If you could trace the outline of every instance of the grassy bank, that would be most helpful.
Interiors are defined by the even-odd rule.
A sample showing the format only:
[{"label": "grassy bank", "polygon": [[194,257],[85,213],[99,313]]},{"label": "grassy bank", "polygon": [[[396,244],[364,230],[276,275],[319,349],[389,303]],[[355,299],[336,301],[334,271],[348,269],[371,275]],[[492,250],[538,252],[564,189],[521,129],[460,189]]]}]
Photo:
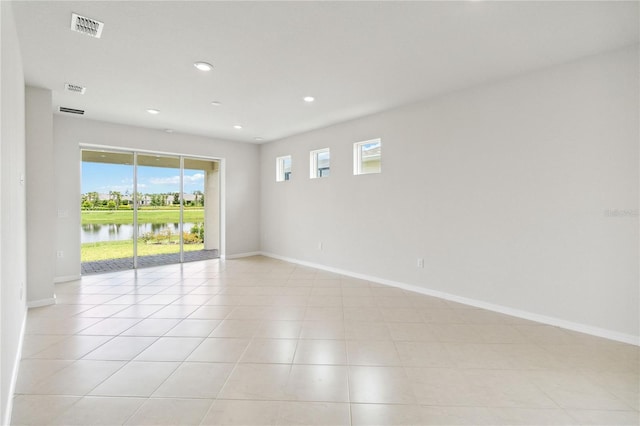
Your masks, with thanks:
[{"label": "grassy bank", "polygon": [[[133,240],[127,241],[114,241],[91,243],[86,243],[81,245],[81,261],[86,262],[133,257]],[[177,253],[179,252],[179,244],[146,244],[140,239],[137,246],[138,252],[138,256],[142,256]],[[201,243],[197,244],[184,244],[184,251],[196,251],[204,249],[204,244]]]},{"label": "grassy bank", "polygon": [[[133,210],[114,210],[112,211],[81,211],[81,224],[133,224]],[[178,223],[180,215],[179,210],[175,209],[154,210],[138,210],[138,223],[150,223],[155,224],[174,223]],[[204,221],[204,209],[185,209],[183,218],[185,223],[200,223]]]}]

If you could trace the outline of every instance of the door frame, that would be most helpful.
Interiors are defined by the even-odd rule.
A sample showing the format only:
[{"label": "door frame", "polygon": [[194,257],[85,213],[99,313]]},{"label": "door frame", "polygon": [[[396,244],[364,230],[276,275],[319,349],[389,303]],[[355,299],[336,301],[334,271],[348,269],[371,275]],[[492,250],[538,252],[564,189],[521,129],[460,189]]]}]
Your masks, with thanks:
[{"label": "door frame", "polygon": [[[183,213],[184,203],[182,199],[182,195],[184,191],[184,159],[194,159],[217,162],[219,167],[218,200],[219,230],[218,228],[219,242],[218,257],[224,260],[226,251],[226,217],[225,213],[226,209],[226,159],[222,157],[152,150],[96,144],[79,143],[79,182],[81,182],[82,176],[82,151],[100,151],[133,154],[133,181],[134,189],[133,193],[134,213],[133,269],[137,269],[137,238],[135,238],[137,231],[137,212],[138,208],[137,203],[137,154],[168,156],[178,157],[180,162],[180,196],[181,200],[180,219],[180,229],[182,232],[183,220]],[[184,263],[182,238],[182,234],[180,231],[180,263]],[[80,236],[78,233],[78,241],[80,241]]]}]

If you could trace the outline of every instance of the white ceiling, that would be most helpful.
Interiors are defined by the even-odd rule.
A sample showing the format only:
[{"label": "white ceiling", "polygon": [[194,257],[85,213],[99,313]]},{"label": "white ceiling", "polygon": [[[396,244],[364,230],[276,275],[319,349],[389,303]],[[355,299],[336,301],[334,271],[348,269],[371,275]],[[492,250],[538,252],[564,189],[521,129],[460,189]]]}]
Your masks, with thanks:
[{"label": "white ceiling", "polygon": [[[268,141],[407,104],[447,92],[639,42],[638,2],[263,2],[157,1],[153,2],[33,1],[12,3],[20,39],[27,84],[52,89],[55,111],[59,105],[86,110],[86,118],[203,135],[229,140],[253,142],[256,136]],[[106,23],[101,40],[69,30],[72,11]],[[86,95],[63,92],[65,82],[87,86]],[[192,66],[199,60],[212,63],[216,69],[206,74]],[[309,94],[317,99],[309,105],[301,99]],[[161,110],[155,117],[144,111],[149,107]],[[219,107],[210,106],[213,100],[223,102]],[[243,130],[233,129],[234,124],[243,124]]]}]

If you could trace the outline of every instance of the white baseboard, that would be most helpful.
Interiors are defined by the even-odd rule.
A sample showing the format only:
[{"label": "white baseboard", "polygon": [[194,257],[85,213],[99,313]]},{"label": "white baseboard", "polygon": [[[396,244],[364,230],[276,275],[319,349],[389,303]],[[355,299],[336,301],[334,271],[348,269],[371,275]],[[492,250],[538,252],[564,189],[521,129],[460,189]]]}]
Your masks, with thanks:
[{"label": "white baseboard", "polygon": [[19,371],[20,363],[22,356],[22,351],[25,332],[27,316],[27,310],[25,309],[19,336],[18,346],[13,365],[8,393],[5,397],[7,398],[6,405],[5,417],[2,421],[2,425],[9,425],[11,420],[13,404],[13,399]]},{"label": "white baseboard", "polygon": [[629,334],[619,332],[538,314],[509,307],[490,303],[413,285],[332,267],[278,255],[267,252],[260,252],[261,255],[334,273],[399,288],[417,293],[440,298],[520,318],[554,326],[628,344],[640,346],[640,337]]},{"label": "white baseboard", "polygon": [[54,277],[54,283],[61,283],[66,282],[79,280],[81,279],[81,275],[70,275],[66,276]]},{"label": "white baseboard", "polygon": [[34,308],[52,305],[56,305],[56,299],[55,295],[51,298],[43,299],[32,301],[27,302],[27,307],[30,308]]},{"label": "white baseboard", "polygon": [[248,257],[262,255],[262,252],[258,251],[254,251],[256,252],[250,252],[234,254],[222,256],[221,259],[227,260],[231,259],[235,259]]}]

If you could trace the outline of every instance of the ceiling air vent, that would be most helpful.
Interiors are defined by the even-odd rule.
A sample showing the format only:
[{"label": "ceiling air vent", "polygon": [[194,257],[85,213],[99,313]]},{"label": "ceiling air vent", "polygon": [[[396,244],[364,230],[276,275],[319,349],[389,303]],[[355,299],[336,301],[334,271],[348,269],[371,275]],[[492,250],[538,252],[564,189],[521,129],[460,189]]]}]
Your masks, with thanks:
[{"label": "ceiling air vent", "polygon": [[65,89],[66,91],[75,93],[84,94],[86,90],[86,88],[82,86],[77,85],[68,83],[65,83]]},{"label": "ceiling air vent", "polygon": [[64,107],[59,107],[59,111],[62,112],[74,114],[82,115],[86,112],[83,110],[75,109]]},{"label": "ceiling air vent", "polygon": [[90,18],[78,15],[79,14],[72,13],[71,30],[85,34],[96,38],[100,38],[104,27],[104,23]]}]

